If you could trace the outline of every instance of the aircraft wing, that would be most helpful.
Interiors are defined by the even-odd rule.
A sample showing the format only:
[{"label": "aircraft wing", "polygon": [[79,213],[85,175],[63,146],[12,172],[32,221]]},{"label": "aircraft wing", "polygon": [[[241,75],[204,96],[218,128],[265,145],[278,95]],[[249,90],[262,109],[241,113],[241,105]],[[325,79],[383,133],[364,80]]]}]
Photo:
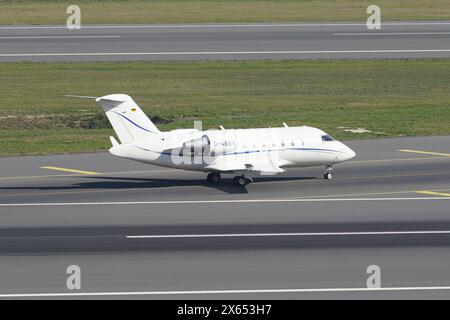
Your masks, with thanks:
[{"label": "aircraft wing", "polygon": [[254,172],[263,175],[274,175],[285,171],[284,169],[280,168],[276,162],[267,154],[260,154],[256,156],[242,158],[238,156],[224,156],[219,158],[213,163],[205,167],[211,170],[225,172],[230,172],[243,171]]}]

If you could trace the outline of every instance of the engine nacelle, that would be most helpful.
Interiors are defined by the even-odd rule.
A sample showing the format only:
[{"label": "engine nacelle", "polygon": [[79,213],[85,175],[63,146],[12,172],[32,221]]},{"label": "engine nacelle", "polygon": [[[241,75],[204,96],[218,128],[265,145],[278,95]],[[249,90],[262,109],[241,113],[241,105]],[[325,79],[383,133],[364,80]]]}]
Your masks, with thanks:
[{"label": "engine nacelle", "polygon": [[202,137],[191,140],[183,143],[182,150],[183,148],[183,152],[187,152],[193,154],[199,155],[200,154],[205,154],[209,152],[210,145],[210,141],[207,135],[203,135]]},{"label": "engine nacelle", "polygon": [[197,155],[203,154],[204,155],[216,155],[234,151],[237,147],[238,143],[235,135],[221,132],[217,134],[206,134],[199,138],[194,139],[183,143],[183,151],[186,152]]}]

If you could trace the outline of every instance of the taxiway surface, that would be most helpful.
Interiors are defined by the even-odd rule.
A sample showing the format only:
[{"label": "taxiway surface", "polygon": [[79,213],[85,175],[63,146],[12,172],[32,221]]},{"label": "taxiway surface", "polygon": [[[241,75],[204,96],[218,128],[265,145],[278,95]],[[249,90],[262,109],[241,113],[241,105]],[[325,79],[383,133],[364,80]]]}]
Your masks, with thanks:
[{"label": "taxiway surface", "polygon": [[[292,169],[282,176],[261,178],[245,188],[235,187],[227,177],[217,186],[207,185],[204,174],[154,167],[120,159],[106,153],[6,158],[0,158],[0,297],[8,297],[55,293],[65,296],[75,293],[65,287],[67,265],[80,265],[82,272],[82,293],[93,293],[89,297],[112,297],[182,298],[450,298],[450,292],[450,222],[450,162],[449,137],[422,137],[347,142],[358,155],[354,160],[334,167],[335,180],[327,181],[321,178],[323,168]],[[377,264],[382,269],[382,285],[387,291],[366,291],[366,267]],[[41,168],[52,167],[87,171],[92,174],[80,174]]]}]

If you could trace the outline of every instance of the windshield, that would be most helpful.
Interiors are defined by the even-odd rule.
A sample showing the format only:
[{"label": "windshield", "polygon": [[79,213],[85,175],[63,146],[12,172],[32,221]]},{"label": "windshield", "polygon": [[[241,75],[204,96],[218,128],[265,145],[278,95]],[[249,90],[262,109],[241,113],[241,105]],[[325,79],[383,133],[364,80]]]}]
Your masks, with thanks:
[{"label": "windshield", "polygon": [[324,141],[333,141],[336,140],[329,135],[323,135],[321,137],[323,142]]}]

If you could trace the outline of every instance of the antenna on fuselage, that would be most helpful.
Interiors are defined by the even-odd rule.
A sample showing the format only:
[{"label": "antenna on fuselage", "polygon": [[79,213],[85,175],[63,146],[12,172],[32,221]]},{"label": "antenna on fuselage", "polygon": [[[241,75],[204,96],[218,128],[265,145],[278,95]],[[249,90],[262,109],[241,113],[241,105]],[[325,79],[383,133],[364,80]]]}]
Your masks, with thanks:
[{"label": "antenna on fuselage", "polygon": [[283,121],[283,126],[286,128],[288,128],[288,125],[284,122]]},{"label": "antenna on fuselage", "polygon": [[225,131],[225,128],[221,125],[219,126],[222,131]]}]

